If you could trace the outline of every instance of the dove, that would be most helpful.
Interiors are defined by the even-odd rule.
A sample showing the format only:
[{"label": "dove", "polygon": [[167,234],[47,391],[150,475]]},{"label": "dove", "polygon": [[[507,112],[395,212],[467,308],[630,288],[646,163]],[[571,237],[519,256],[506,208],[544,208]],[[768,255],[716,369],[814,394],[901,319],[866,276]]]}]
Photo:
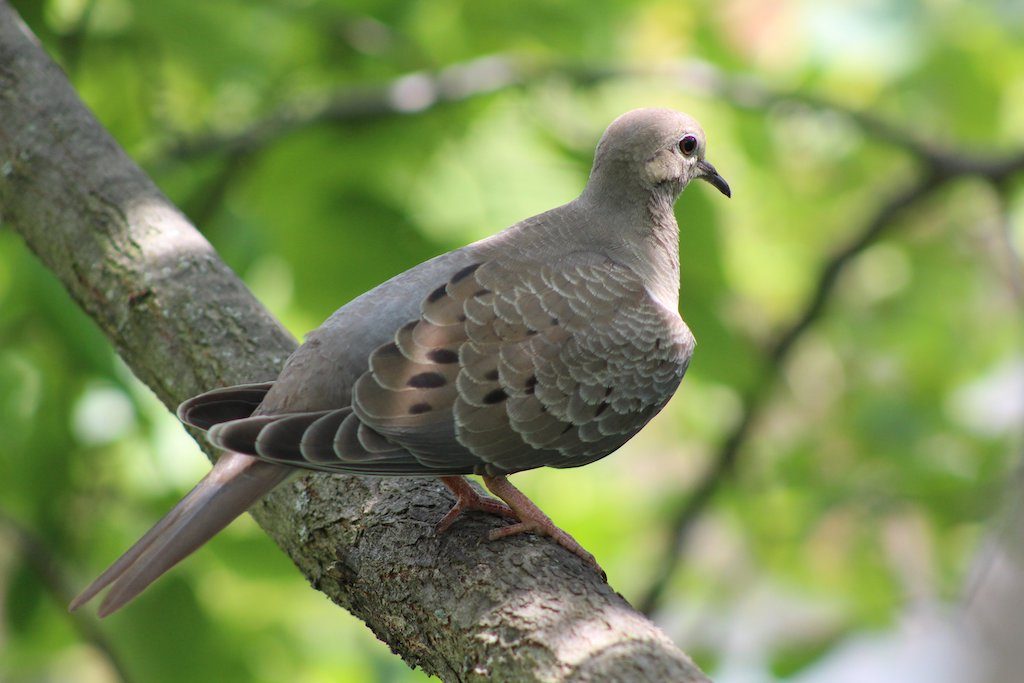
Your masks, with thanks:
[{"label": "dove", "polygon": [[[669,402],[687,370],[696,341],[679,314],[679,232],[673,203],[692,180],[705,180],[729,198],[730,186],[705,157],[705,134],[693,117],[668,109],[637,109],[615,119],[598,142],[590,177],[579,197],[482,240],[423,262],[337,309],[289,358],[275,381],[214,389],[184,402],[177,411],[182,422],[205,431],[208,441],[223,452],[208,475],[144,536],[70,603],[73,611],[109,587],[98,611],[101,617],[118,610],[292,474],[301,471],[380,476],[436,477],[452,492],[456,502],[436,527],[442,533],[467,511],[484,511],[513,521],[489,533],[491,540],[527,532],[547,536],[600,571],[596,559],[508,481],[509,474],[539,467],[571,468],[591,463],[612,453],[637,433]],[[477,492],[464,475],[479,475],[495,499]]]}]

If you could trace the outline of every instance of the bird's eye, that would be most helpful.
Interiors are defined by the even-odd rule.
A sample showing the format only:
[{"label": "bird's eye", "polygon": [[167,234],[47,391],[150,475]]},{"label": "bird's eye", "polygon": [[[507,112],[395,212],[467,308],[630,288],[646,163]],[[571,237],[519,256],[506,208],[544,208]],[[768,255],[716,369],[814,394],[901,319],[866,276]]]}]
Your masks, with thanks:
[{"label": "bird's eye", "polygon": [[698,142],[696,137],[692,135],[686,135],[679,141],[679,148],[682,153],[687,156],[691,155],[696,149],[698,145]]}]

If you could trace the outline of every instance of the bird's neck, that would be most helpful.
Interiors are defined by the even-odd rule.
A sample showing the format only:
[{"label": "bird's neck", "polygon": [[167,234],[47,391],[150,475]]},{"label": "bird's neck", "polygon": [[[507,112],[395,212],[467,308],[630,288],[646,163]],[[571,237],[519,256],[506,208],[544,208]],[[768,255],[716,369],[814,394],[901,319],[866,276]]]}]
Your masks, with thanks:
[{"label": "bird's neck", "polygon": [[679,230],[673,210],[674,198],[670,193],[646,192],[625,198],[585,192],[577,201],[583,205],[585,214],[593,217],[590,223],[601,237],[597,240],[607,252],[609,257],[631,269],[645,282],[652,296],[665,306],[673,310],[678,310],[680,275],[679,250]]},{"label": "bird's neck", "polygon": [[648,224],[642,227],[643,238],[637,251],[639,261],[648,263],[652,293],[659,301],[672,310],[678,310],[680,281],[679,238],[679,227],[673,210],[674,198],[653,193],[649,198],[647,206]]}]

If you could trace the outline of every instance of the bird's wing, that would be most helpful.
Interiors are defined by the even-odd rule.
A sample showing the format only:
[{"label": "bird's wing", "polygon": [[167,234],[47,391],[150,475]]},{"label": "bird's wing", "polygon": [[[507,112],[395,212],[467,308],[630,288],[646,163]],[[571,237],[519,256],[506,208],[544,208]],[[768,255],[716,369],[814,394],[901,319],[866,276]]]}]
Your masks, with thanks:
[{"label": "bird's wing", "polygon": [[351,406],[316,412],[256,416],[215,425],[208,436],[215,445],[280,463],[319,470],[396,475],[479,473],[501,474],[542,466],[567,467],[588,463],[610,453],[636,433],[662,407],[678,386],[693,348],[693,338],[677,315],[656,303],[631,271],[597,256],[581,256],[552,266],[492,260],[463,267],[437,286],[423,301],[420,316],[398,329],[393,339],[371,353],[368,370],[354,383]]},{"label": "bird's wing", "polygon": [[180,404],[177,410],[177,416],[183,423],[206,431],[216,424],[249,417],[260,405],[274,382],[237,385],[215,389],[193,397]]}]

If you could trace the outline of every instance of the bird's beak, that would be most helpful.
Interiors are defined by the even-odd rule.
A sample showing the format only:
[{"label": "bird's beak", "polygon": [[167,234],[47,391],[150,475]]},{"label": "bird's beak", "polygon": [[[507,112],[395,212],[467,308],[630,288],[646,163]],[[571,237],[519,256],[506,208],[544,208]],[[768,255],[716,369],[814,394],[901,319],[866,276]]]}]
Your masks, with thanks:
[{"label": "bird's beak", "polygon": [[731,198],[731,190],[726,180],[720,175],[712,164],[702,159],[697,165],[700,171],[699,178],[706,181],[716,188],[724,195]]}]

